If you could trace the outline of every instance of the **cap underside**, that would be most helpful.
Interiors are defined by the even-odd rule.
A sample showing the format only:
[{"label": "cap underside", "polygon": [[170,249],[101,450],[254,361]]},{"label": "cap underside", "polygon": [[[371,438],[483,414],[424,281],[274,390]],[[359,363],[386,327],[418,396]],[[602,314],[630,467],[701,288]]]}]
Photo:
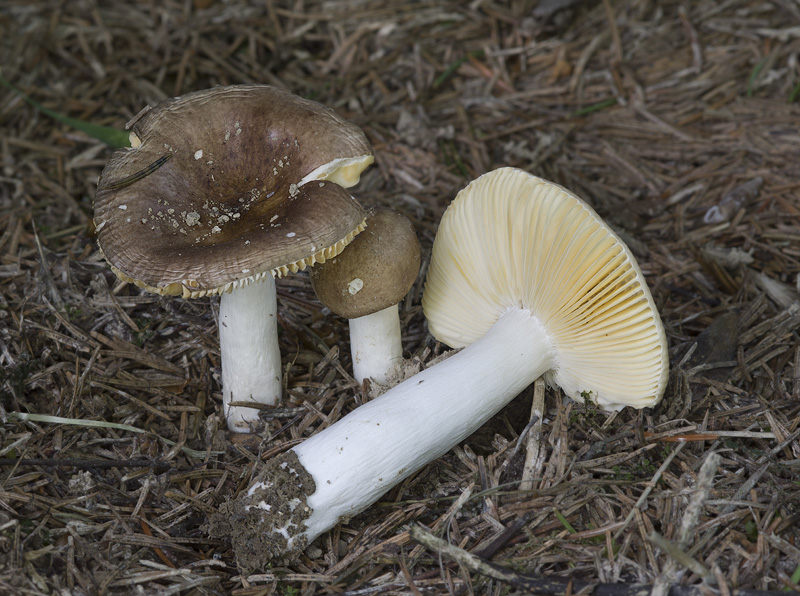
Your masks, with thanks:
[{"label": "cap underside", "polygon": [[513,168],[503,168],[482,176],[461,191],[445,213],[437,233],[423,297],[423,308],[433,336],[452,347],[463,347],[481,338],[502,313],[512,307],[528,309],[543,323],[556,350],[557,367],[548,373],[548,380],[559,385],[571,398],[582,401],[583,394],[610,409],[651,406],[659,400],[667,383],[668,359],[665,334],[652,297],[635,259],[624,244],[586,203],[560,187]]},{"label": "cap underside", "polygon": [[[192,297],[219,294],[237,287],[245,280],[257,280],[267,274],[281,276],[337,255],[365,226],[365,212],[345,189],[333,183],[321,181],[272,193],[256,188],[244,195],[245,201],[239,201],[235,192],[228,201],[213,201],[185,193],[175,193],[163,199],[138,189],[117,193],[98,213],[98,220],[110,222],[98,230],[98,241],[104,255],[120,278],[159,294]],[[115,209],[120,213],[105,215]],[[147,178],[139,184],[147,186]]]},{"label": "cap underside", "polygon": [[304,270],[318,263],[323,263],[341,253],[344,248],[361,232],[366,228],[366,220],[363,220],[357,228],[332,245],[322,249],[305,258],[248,276],[242,277],[215,288],[202,288],[199,281],[192,279],[188,279],[161,287],[152,286],[131,277],[112,265],[111,270],[122,280],[157,294],[164,295],[180,296],[184,298],[197,298],[210,295],[222,294],[258,281],[262,280],[268,276],[281,277]]},{"label": "cap underside", "polygon": [[215,88],[169,100],[145,112],[133,122],[133,148],[116,151],[101,175],[95,200],[95,221],[100,249],[119,277],[155,293],[191,297],[221,293],[269,275],[280,276],[335,256],[364,226],[365,212],[342,186],[356,184],[361,171],[374,160],[363,132],[325,107],[269,86],[235,86]]}]

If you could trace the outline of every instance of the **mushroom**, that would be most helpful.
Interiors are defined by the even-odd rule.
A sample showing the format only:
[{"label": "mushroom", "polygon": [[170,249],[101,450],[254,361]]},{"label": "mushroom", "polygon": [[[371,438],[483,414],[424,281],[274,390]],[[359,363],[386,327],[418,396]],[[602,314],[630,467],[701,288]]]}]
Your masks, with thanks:
[{"label": "mushroom", "polygon": [[[219,536],[225,534],[226,524],[240,567],[262,565],[268,558],[292,554],[343,519],[357,514],[402,480],[462,441],[541,375],[559,386],[574,400],[586,396],[608,409],[651,407],[661,399],[667,379],[668,359],[664,330],[644,278],[631,252],[586,203],[560,187],[510,167],[484,174],[460,192],[444,214],[435,239],[422,303],[433,336],[451,346],[463,349],[391,389],[269,463],[267,471],[243,495],[225,505],[211,521]],[[234,530],[230,516],[242,516]]]},{"label": "mushroom", "polygon": [[354,376],[360,384],[367,377],[383,385],[388,384],[391,371],[403,360],[398,305],[416,280],[420,263],[420,247],[411,222],[405,217],[386,207],[373,206],[367,209],[367,228],[352,241],[339,255],[311,269],[310,276],[318,299],[333,312],[349,320],[350,337]]},{"label": "mushroom", "polygon": [[192,298],[220,294],[219,328],[224,412],[231,431],[248,431],[250,422],[257,419],[258,408],[229,405],[233,402],[277,405],[281,396],[281,365],[277,334],[275,278],[336,256],[364,227],[365,212],[344,188],[358,182],[361,171],[374,160],[363,132],[322,105],[270,86],[244,85],[208,89],[173,98],[141,113],[131,123],[131,148],[116,151],[101,174],[94,204],[98,242],[102,253],[118,277],[157,294]]}]

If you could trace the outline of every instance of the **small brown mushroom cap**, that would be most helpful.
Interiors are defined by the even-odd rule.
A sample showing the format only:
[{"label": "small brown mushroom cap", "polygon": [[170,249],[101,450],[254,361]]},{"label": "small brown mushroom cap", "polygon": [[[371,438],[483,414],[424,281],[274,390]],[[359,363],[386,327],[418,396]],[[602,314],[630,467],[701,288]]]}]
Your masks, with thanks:
[{"label": "small brown mushroom cap", "polygon": [[354,239],[348,247],[337,256],[311,269],[310,274],[313,286],[319,300],[335,313],[349,319],[365,316],[382,310],[400,302],[412,286],[418,274],[420,263],[420,247],[412,224],[407,218],[386,207],[373,206],[368,208],[367,228]]},{"label": "small brown mushroom cap", "polygon": [[334,256],[363,228],[365,212],[343,187],[357,183],[361,171],[373,161],[372,152],[362,131],[320,104],[270,86],[244,85],[209,89],[174,98],[143,112],[132,123],[132,148],[115,151],[101,175],[95,200],[95,222],[100,248],[118,276],[156,293],[194,297],[220,293],[265,276],[287,274]]}]

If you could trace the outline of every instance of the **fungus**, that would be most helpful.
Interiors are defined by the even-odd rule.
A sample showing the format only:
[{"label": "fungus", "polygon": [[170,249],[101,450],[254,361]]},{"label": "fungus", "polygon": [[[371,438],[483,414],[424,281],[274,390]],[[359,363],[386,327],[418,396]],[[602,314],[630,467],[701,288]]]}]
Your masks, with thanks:
[{"label": "fungus", "polygon": [[375,206],[367,209],[367,229],[357,236],[343,252],[310,270],[310,276],[318,299],[335,313],[348,319],[354,376],[360,384],[367,377],[385,386],[389,380],[390,372],[403,360],[398,305],[417,278],[420,261],[420,249],[412,224],[407,218],[388,208]]},{"label": "fungus", "polygon": [[[367,507],[395,485],[466,438],[541,375],[576,400],[588,396],[602,407],[617,410],[627,405],[638,408],[655,405],[662,398],[668,371],[667,345],[661,321],[641,271],[627,247],[587,204],[562,188],[516,169],[504,168],[483,175],[458,194],[444,215],[436,235],[422,303],[433,336],[451,346],[464,349],[399,384],[271,462],[269,470],[288,469],[299,482],[288,497],[271,490],[278,478],[270,471],[212,518],[212,532],[230,536],[240,567],[253,568],[302,549],[315,537]],[[232,516],[238,516],[243,525],[232,526]],[[292,512],[273,518],[269,511]]]},{"label": "fungus", "polygon": [[270,86],[246,85],[207,89],[171,99],[139,114],[131,123],[131,147],[116,151],[101,174],[95,199],[95,222],[101,251],[118,277],[157,294],[191,298],[221,294],[219,321],[224,411],[230,430],[247,432],[259,409],[229,405],[233,402],[277,405],[281,396],[281,367],[278,347],[275,278],[336,256],[364,227],[365,212],[344,188],[357,183],[361,172],[374,160],[363,132],[322,105]]}]

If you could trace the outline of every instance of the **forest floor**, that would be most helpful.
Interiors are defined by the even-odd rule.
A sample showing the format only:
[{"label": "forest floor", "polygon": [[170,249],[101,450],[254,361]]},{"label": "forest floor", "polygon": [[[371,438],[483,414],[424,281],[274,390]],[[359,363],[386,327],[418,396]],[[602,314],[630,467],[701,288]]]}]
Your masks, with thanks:
[{"label": "forest floor", "polygon": [[[588,593],[597,584],[618,595],[631,583],[692,593],[798,590],[800,579],[800,292],[800,6],[792,0],[607,0],[473,1],[395,0],[177,1],[141,2],[0,0],[1,75],[46,107],[85,121],[120,128],[146,105],[197,89],[240,83],[274,84],[328,105],[363,129],[375,149],[375,161],[352,192],[362,203],[391,206],[413,220],[422,248],[422,272],[401,308],[406,356],[426,362],[447,349],[428,334],[419,300],[438,222],[449,202],[471,179],[500,166],[516,166],[566,187],[586,200],[624,238],[641,265],[666,329],[672,364],[665,399],[655,408],[608,413],[547,389],[532,485],[520,487],[533,390],[527,390],[467,440],[390,491],[378,503],[318,539],[297,559],[243,578],[227,543],[209,538],[203,526],[220,505],[243,491],[265,461],[334,422],[365,399],[352,377],[346,321],[322,310],[304,273],[277,281],[286,399],[251,435],[230,436],[221,422],[218,298],[185,299],[154,296],[116,279],[98,251],[91,224],[97,179],[112,151],[107,145],[47,117],[9,89],[0,94],[0,594],[236,594],[502,594],[537,586],[541,593]],[[415,526],[502,568],[498,576],[411,539]]]}]

